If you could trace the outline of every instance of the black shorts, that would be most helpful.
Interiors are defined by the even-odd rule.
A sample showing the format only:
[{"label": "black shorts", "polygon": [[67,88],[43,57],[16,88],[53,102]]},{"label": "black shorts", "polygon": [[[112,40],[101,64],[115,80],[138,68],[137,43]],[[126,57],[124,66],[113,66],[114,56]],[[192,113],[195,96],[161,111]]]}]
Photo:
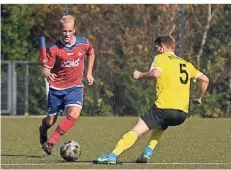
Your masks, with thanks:
[{"label": "black shorts", "polygon": [[150,131],[158,126],[159,126],[164,130],[165,130],[169,127],[167,126],[176,126],[182,124],[185,120],[188,114],[180,110],[174,109],[163,109],[157,108],[154,104],[149,110],[149,111],[144,113],[141,117],[141,119],[145,122],[149,129]]}]

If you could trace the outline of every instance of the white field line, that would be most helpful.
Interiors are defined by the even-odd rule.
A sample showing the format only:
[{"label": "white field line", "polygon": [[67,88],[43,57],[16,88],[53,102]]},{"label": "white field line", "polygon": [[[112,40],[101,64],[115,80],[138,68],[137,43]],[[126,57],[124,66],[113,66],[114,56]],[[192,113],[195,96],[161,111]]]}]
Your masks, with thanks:
[{"label": "white field line", "polygon": [[[182,163],[176,162],[174,163],[146,163],[143,165],[231,165],[231,163],[224,163],[226,162],[222,163]],[[5,164],[4,163],[0,165],[7,166],[41,166],[48,165],[48,164],[44,163],[30,163],[26,164],[28,163],[22,164],[13,164],[9,163]],[[49,166],[51,164],[55,165],[53,164],[66,165],[80,165],[89,164],[96,165],[89,162],[64,162],[62,163],[50,163],[49,162]],[[133,165],[137,163],[129,163],[123,162],[125,163],[120,163],[119,165],[125,164],[126,165]],[[101,165],[103,164],[98,164]]]}]

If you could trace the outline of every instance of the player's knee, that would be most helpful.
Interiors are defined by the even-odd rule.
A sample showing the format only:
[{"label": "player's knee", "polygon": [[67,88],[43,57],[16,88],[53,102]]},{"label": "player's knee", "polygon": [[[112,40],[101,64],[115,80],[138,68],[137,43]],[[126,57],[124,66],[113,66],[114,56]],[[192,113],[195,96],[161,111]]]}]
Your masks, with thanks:
[{"label": "player's knee", "polygon": [[133,132],[139,137],[143,134],[144,134],[143,130],[139,128],[133,128],[131,131]]},{"label": "player's knee", "polygon": [[58,118],[54,118],[52,124],[53,125],[56,123],[57,119]]},{"label": "player's knee", "polygon": [[75,119],[78,119],[81,111],[81,109],[76,107],[77,108],[72,108],[69,110],[68,111],[68,115],[69,115]]},{"label": "player's knee", "polygon": [[46,122],[47,126],[52,126],[54,124],[56,120],[55,121],[54,117],[50,117],[50,116],[46,118]]},{"label": "player's knee", "polygon": [[76,123],[77,119],[78,118],[76,118],[69,114],[69,115],[66,116],[66,118],[70,121],[74,123]]},{"label": "player's knee", "polygon": [[137,135],[138,136],[140,136],[148,131],[149,131],[149,129],[145,122],[141,119],[140,118],[136,125],[131,131],[135,132]]},{"label": "player's knee", "polygon": [[138,138],[139,137],[148,131],[149,130],[143,127],[139,126],[138,127],[134,127],[131,131],[137,134]]},{"label": "player's knee", "polygon": [[54,124],[53,120],[48,120],[47,123],[48,126],[52,126]]},{"label": "player's knee", "polygon": [[80,114],[77,112],[71,112],[67,115],[69,115],[75,119],[78,119]]}]

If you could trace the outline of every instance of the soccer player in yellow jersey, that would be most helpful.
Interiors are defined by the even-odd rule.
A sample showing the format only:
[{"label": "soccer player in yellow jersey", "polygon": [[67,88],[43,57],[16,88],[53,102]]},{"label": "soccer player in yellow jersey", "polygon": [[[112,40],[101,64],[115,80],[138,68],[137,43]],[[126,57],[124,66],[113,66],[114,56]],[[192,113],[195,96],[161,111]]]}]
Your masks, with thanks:
[{"label": "soccer player in yellow jersey", "polygon": [[178,56],[174,53],[175,45],[175,40],[169,35],[159,36],[154,42],[157,54],[153,62],[150,70],[147,72],[134,71],[134,79],[156,79],[156,100],[153,106],[145,113],[140,118],[135,126],[118,141],[114,150],[110,153],[101,155],[100,157],[93,160],[93,163],[112,164],[116,164],[116,160],[119,155],[130,147],[136,142],[137,138],[148,131],[152,130],[150,140],[148,144],[144,149],[143,153],[137,158],[137,163],[146,163],[151,157],[154,149],[158,143],[164,131],[170,126],[176,126],[182,124],[185,120],[187,116],[189,104],[190,86],[191,78],[194,81],[199,80],[200,84],[196,98],[192,102],[196,104],[201,104],[201,101],[207,89],[209,82],[208,77],[199,71],[189,62]]}]

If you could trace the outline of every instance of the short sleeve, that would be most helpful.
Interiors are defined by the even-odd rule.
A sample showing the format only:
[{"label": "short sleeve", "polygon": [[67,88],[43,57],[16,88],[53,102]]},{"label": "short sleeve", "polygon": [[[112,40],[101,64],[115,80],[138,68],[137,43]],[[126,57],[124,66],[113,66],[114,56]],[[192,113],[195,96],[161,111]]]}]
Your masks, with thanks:
[{"label": "short sleeve", "polygon": [[53,68],[56,60],[56,57],[50,48],[47,50],[46,61],[44,64],[44,67],[51,68]]},{"label": "short sleeve", "polygon": [[189,62],[191,74],[191,78],[197,79],[196,78],[198,77],[203,74],[204,73],[202,73],[198,70],[190,63]]},{"label": "short sleeve", "polygon": [[87,39],[88,45],[87,53],[85,54],[90,55],[93,53],[93,48],[91,42],[88,40]]},{"label": "short sleeve", "polygon": [[150,70],[159,69],[162,73],[161,63],[162,65],[161,61],[161,57],[158,55],[154,57],[152,64],[150,68]]}]

